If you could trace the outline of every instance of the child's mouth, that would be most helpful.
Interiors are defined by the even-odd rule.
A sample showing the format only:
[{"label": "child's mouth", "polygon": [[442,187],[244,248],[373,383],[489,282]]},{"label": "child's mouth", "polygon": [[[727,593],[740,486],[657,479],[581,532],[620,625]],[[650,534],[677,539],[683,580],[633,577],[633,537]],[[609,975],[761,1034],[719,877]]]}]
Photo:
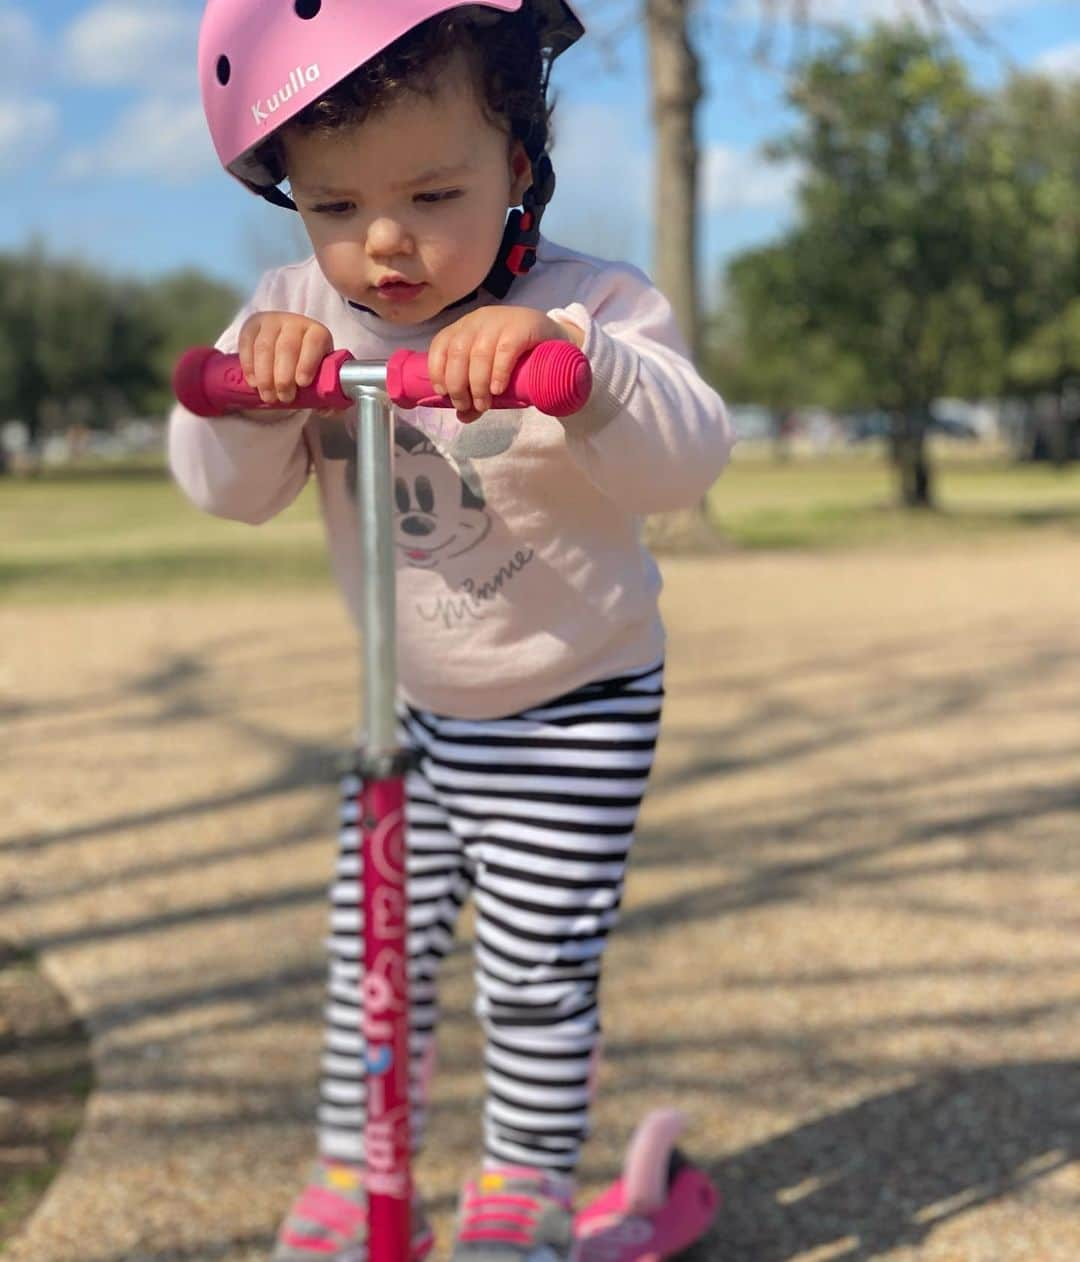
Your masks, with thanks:
[{"label": "child's mouth", "polygon": [[400,281],[380,283],[378,287],[379,297],[397,302],[409,301],[418,296],[426,287],[426,283],[419,283],[413,284]]}]

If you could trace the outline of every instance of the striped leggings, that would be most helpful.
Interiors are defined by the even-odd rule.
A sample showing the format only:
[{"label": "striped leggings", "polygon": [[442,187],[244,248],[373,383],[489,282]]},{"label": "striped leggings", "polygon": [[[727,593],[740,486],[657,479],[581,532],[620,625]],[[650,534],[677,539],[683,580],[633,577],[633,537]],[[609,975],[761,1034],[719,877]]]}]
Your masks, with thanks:
[{"label": "striped leggings", "polygon": [[[597,1007],[602,951],[618,911],[635,823],[653,760],[662,703],[662,667],[595,683],[518,715],[490,720],[460,720],[406,708],[401,711],[402,737],[419,757],[407,780],[410,1016],[414,1150],[422,1145],[427,1110],[426,1065],[431,1065],[438,1015],[437,980],[463,901],[472,892],[476,911],[475,960],[476,1008],[485,1036],[485,1150],[491,1160],[572,1173],[588,1129],[591,1075],[601,1027]],[[354,778],[346,778],[337,877],[332,889],[329,984],[319,1117],[321,1154],[346,1161],[363,1162],[364,1086],[359,987],[362,945]]]}]

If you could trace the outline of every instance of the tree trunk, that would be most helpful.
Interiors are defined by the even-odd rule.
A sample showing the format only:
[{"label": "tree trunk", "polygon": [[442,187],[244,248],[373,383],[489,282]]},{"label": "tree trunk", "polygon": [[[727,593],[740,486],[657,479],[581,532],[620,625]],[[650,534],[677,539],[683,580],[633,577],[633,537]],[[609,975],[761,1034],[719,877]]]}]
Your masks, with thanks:
[{"label": "tree trunk", "polygon": [[1053,464],[1060,469],[1064,469],[1072,460],[1073,437],[1066,413],[1064,389],[1059,385],[1054,394],[1051,424],[1051,453]]},{"label": "tree trunk", "polygon": [[929,509],[934,507],[933,484],[932,472],[926,449],[926,417],[923,412],[904,408],[893,415],[892,443],[893,459],[898,471],[900,480],[900,502],[904,507],[911,508]]},{"label": "tree trunk", "polygon": [[673,305],[676,319],[696,362],[700,347],[699,311],[697,285],[697,185],[698,155],[695,120],[697,107],[702,97],[699,58],[690,40],[689,13],[693,0],[646,0],[645,10],[650,56],[652,105],[655,145],[653,202],[654,224],[654,280]]},{"label": "tree trunk", "polygon": [[[689,13],[693,0],[644,0],[650,59],[651,102],[655,149],[653,179],[653,266],[655,283],[672,304],[677,324],[696,363],[700,353],[700,323],[697,281],[697,188],[698,154],[696,135],[696,109],[702,97],[700,62],[689,35]],[[649,518],[645,536],[648,544],[660,550],[701,551],[717,546],[718,540],[707,519],[704,500],[696,507]]]}]

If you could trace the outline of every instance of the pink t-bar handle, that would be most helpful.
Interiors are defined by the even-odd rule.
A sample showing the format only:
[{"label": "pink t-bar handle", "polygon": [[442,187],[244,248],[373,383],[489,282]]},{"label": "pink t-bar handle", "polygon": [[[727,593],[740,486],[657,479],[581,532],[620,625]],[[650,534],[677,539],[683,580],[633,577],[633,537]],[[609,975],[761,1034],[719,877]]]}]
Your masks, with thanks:
[{"label": "pink t-bar handle", "polygon": [[[512,371],[507,390],[492,401],[493,409],[535,408],[553,417],[566,417],[579,411],[588,400],[593,382],[589,362],[582,352],[569,342],[554,340],[540,343],[523,354]],[[173,374],[174,394],[188,410],[205,417],[220,417],[235,411],[282,410],[281,403],[265,404],[256,390],[246,384],[237,354],[225,354],[208,347],[196,347],[182,354]],[[407,410],[418,406],[453,408],[449,397],[437,395],[427,374],[427,354],[402,349],[393,353],[387,364],[387,393],[394,404]],[[347,350],[338,350],[323,359],[313,384],[298,389],[289,409],[343,410],[352,406],[353,399],[343,391],[339,378],[342,365],[354,357]]]}]

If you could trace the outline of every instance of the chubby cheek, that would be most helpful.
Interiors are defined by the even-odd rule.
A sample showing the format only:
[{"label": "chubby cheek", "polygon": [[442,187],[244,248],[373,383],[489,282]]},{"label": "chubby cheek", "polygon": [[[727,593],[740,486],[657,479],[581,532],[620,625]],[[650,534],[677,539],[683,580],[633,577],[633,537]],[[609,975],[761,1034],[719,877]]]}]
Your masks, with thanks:
[{"label": "chubby cheek", "polygon": [[312,240],[317,260],[323,273],[329,282],[339,293],[356,300],[361,300],[368,283],[367,261],[363,248],[354,242],[340,240],[331,242]]},{"label": "chubby cheek", "polygon": [[458,287],[470,271],[469,251],[464,241],[448,241],[444,236],[434,240],[428,239],[420,243],[420,255],[426,279],[441,290],[452,290]]},{"label": "chubby cheek", "polygon": [[460,296],[478,286],[486,276],[495,258],[502,236],[504,218],[485,206],[479,214],[471,203],[466,201],[452,211],[444,211],[438,229],[427,233],[418,234],[418,242],[428,277],[439,279],[440,285]]}]

